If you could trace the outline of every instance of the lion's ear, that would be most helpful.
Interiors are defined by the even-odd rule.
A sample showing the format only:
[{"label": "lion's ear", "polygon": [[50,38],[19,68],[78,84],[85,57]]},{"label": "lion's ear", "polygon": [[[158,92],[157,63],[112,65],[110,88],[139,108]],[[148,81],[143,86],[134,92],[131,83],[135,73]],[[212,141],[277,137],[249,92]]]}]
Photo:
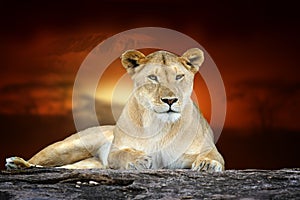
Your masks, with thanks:
[{"label": "lion's ear", "polygon": [[135,50],[128,50],[122,54],[121,59],[122,64],[129,74],[132,75],[137,71],[138,67],[142,64],[145,57],[145,55],[139,51]]},{"label": "lion's ear", "polygon": [[183,58],[183,62],[187,69],[194,73],[196,73],[198,71],[204,60],[204,55],[203,51],[198,48],[193,48],[188,50],[180,57]]}]

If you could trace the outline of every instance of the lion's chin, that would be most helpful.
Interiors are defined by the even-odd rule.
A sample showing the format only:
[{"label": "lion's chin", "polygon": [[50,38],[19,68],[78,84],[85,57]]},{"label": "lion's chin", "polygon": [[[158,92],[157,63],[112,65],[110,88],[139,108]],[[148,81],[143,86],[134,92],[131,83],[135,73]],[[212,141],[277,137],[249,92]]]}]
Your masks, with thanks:
[{"label": "lion's chin", "polygon": [[157,116],[162,122],[169,123],[173,123],[179,120],[181,116],[181,114],[176,112],[164,112],[166,113],[161,113],[157,114]]}]

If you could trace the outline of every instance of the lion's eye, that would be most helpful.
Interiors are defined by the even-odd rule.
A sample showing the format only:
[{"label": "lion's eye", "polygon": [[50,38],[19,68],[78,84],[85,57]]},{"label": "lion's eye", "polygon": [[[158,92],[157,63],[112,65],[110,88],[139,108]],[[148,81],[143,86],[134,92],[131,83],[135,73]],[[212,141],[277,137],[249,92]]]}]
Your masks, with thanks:
[{"label": "lion's eye", "polygon": [[179,74],[181,75],[176,75],[176,80],[180,80],[183,79],[184,75],[185,74]]},{"label": "lion's eye", "polygon": [[157,76],[153,75],[149,75],[148,77],[149,79],[154,81],[158,81],[158,80]]}]

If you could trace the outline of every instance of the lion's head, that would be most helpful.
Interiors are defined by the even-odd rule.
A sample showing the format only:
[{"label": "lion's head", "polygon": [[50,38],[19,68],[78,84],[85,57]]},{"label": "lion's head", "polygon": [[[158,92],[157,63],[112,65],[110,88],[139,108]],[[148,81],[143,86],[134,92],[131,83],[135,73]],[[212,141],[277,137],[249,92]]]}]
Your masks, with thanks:
[{"label": "lion's head", "polygon": [[133,94],[139,102],[139,106],[142,106],[150,111],[160,119],[167,122],[175,122],[180,118],[183,110],[187,103],[189,103],[193,88],[194,75],[199,69],[204,60],[204,54],[199,48],[192,48],[185,52],[182,56],[178,56],[172,53],[165,51],[157,51],[146,56],[142,53],[136,50],[127,50],[121,57],[122,63],[123,65],[131,76],[134,82],[134,88],[135,90]]}]

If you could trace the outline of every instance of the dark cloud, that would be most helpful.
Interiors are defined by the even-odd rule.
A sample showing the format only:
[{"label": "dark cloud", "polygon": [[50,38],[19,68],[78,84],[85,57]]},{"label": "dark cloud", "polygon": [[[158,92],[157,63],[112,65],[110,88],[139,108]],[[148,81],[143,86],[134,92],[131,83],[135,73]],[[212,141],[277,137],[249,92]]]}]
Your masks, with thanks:
[{"label": "dark cloud", "polygon": [[108,34],[102,33],[90,33],[92,34],[79,35],[73,34],[75,35],[69,35],[68,37],[64,37],[56,39],[52,42],[50,44],[50,52],[49,50],[50,55],[62,55],[66,53],[90,52],[94,47],[107,38],[108,38]]},{"label": "dark cloud", "polygon": [[6,1],[1,3],[1,28],[1,32],[10,35],[22,37],[33,37],[32,33],[42,29],[47,30],[59,29],[69,32],[85,27],[90,26],[104,28],[112,28],[116,30],[122,30],[137,26],[150,26],[155,24],[159,26],[167,26],[181,31],[188,27],[198,31],[202,28],[210,35],[218,37],[222,35],[227,37],[230,35],[234,37],[245,35],[255,32],[262,29],[270,29],[281,32],[285,27],[289,27],[296,31],[299,17],[299,13],[297,9],[296,3],[290,2],[286,3],[254,0],[241,1],[236,0],[232,1],[202,1],[197,4],[192,1],[96,1],[89,1],[71,2],[67,1],[59,2],[45,1],[41,2],[37,1],[23,2]]},{"label": "dark cloud", "polygon": [[260,89],[264,89],[271,92],[285,94],[295,94],[295,93],[300,91],[300,81],[298,80],[287,80],[275,79],[263,80],[258,79],[254,80],[245,80],[239,83],[236,87],[240,89],[248,90],[250,89],[255,90]]},{"label": "dark cloud", "polygon": [[50,83],[44,82],[37,82],[19,83],[11,84],[0,87],[0,93],[6,95],[4,94],[13,93],[17,93],[21,91],[25,91],[33,89],[37,89],[56,88],[66,88],[73,87],[73,82],[65,81],[62,81],[58,82],[54,82]]},{"label": "dark cloud", "polygon": [[18,83],[5,85],[0,88],[0,94],[2,98],[0,100],[0,114],[18,114],[16,115],[24,114],[45,115],[49,114],[53,115],[53,114],[57,115],[70,113],[71,109],[71,105],[65,102],[69,102],[71,98],[71,93],[74,82],[62,81],[60,82],[55,82],[51,83],[43,82],[38,82]]},{"label": "dark cloud", "polygon": [[228,100],[232,103],[237,103],[244,104],[243,107],[244,111],[248,116],[252,116],[252,123],[248,123],[253,127],[258,127],[264,132],[272,130],[275,128],[294,129],[298,130],[300,127],[297,122],[298,119],[297,116],[300,111],[300,107],[297,102],[299,102],[300,98],[300,81],[291,81],[276,79],[263,80],[255,79],[241,81],[234,86],[236,87],[231,86],[231,90],[228,94]]}]

